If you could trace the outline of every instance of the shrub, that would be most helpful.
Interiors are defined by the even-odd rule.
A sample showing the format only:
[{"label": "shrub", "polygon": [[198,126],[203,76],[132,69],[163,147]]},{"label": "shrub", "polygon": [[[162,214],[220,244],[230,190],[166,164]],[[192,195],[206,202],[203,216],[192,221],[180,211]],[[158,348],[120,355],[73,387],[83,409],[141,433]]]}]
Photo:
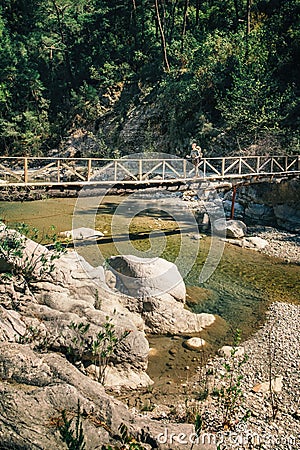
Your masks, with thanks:
[{"label": "shrub", "polygon": [[[46,278],[48,274],[49,276],[55,269],[54,261],[60,258],[66,251],[66,250],[58,240],[55,233],[44,235],[43,239],[52,242],[52,250],[44,249],[40,246],[40,242],[37,242],[33,250],[28,251],[26,247],[29,239],[34,240],[38,239],[39,233],[37,229],[23,223],[17,225],[15,229],[11,229],[3,224],[0,230],[1,235],[0,246],[0,258],[5,261],[8,268],[5,276],[19,275],[23,276],[25,280],[29,283]],[[54,231],[54,226],[51,230]]]}]

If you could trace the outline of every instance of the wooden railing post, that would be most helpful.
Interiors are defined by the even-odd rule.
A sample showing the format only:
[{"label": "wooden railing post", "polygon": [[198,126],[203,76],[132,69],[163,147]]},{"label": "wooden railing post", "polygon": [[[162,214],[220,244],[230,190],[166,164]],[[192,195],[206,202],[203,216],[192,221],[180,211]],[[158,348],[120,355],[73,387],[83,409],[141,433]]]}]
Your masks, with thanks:
[{"label": "wooden railing post", "polygon": [[143,161],[141,158],[139,161],[139,181],[142,181],[143,173],[143,164],[142,166]]},{"label": "wooden railing post", "polygon": [[92,173],[92,162],[91,158],[88,159],[87,174],[87,181],[91,181],[90,180]]},{"label": "wooden railing post", "polygon": [[260,169],[260,158],[258,155],[257,157],[256,172],[257,173],[259,173]]},{"label": "wooden railing post", "polygon": [[222,161],[221,175],[224,176],[225,172],[225,159],[223,156]]},{"label": "wooden railing post", "polygon": [[28,181],[28,159],[26,156],[24,159],[24,182],[27,183]]},{"label": "wooden railing post", "polygon": [[117,179],[117,165],[118,161],[116,159],[114,162],[114,180],[116,183]]},{"label": "wooden railing post", "polygon": [[58,159],[57,162],[57,182],[60,183],[61,178],[60,174],[61,176],[60,172],[61,168],[60,162],[60,159]]},{"label": "wooden railing post", "polygon": [[236,186],[233,186],[232,201],[231,206],[231,210],[230,219],[234,219],[234,214],[235,204],[235,200],[236,196],[237,188]]},{"label": "wooden railing post", "polygon": [[186,177],[186,169],[187,163],[186,159],[183,159],[183,172],[184,180]]}]

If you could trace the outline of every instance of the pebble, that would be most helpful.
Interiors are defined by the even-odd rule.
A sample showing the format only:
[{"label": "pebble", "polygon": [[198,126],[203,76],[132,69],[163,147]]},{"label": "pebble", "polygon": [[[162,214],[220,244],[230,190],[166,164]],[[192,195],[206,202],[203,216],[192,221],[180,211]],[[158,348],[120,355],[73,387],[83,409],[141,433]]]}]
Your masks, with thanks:
[{"label": "pebble", "polygon": [[[243,343],[246,353],[249,357],[248,361],[241,366],[242,381],[241,385],[245,395],[243,402],[243,410],[249,409],[252,414],[244,426],[253,433],[257,433],[262,441],[264,450],[288,450],[287,441],[292,436],[296,436],[296,445],[290,448],[300,450],[299,392],[300,388],[300,379],[298,370],[300,341],[300,305],[275,302],[271,305],[264,326],[247,341]],[[277,392],[273,398],[278,411],[274,420],[272,416],[272,409],[269,389],[255,393],[251,392],[253,386],[268,382],[271,369],[273,379],[283,380],[281,392]],[[209,419],[211,423],[217,423],[219,407],[216,400],[211,402]],[[224,357],[216,357],[212,362],[215,374],[223,373]],[[234,449],[234,446],[226,443],[228,450]],[[271,436],[272,440],[266,440],[265,436]],[[270,360],[270,350],[273,358]]]},{"label": "pebble", "polygon": [[247,235],[259,237],[268,241],[268,245],[263,249],[261,251],[262,253],[282,259],[287,263],[293,263],[300,264],[300,235],[298,234],[276,229],[272,227],[256,226],[248,227],[247,231]]}]

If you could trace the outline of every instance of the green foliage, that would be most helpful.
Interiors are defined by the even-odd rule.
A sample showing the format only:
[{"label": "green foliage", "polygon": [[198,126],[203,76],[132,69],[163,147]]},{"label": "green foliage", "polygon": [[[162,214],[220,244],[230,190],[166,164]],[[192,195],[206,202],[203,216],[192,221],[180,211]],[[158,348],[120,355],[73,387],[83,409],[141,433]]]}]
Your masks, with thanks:
[{"label": "green foliage", "polygon": [[67,350],[68,357],[72,363],[75,363],[82,360],[83,354],[86,352],[91,353],[93,358],[93,362],[95,366],[95,377],[98,382],[105,384],[106,372],[112,356],[114,352],[116,352],[125,338],[129,335],[130,331],[125,331],[119,336],[117,335],[114,325],[109,317],[106,317],[106,321],[102,326],[103,330],[94,335],[90,331],[90,324],[81,322],[77,324],[73,322],[68,326],[72,332],[71,342]]},{"label": "green foliage", "polygon": [[[141,101],[157,107],[157,118],[145,124],[148,146],[152,147],[158,133],[163,138],[160,150],[182,153],[192,139],[196,139],[209,153],[247,151],[254,143],[262,151],[268,144],[268,149],[292,151],[299,140],[299,56],[300,41],[299,24],[300,8],[297,0],[282,2],[267,1],[245,2],[227,0],[178,2],[157,0],[157,11],[153,3],[141,0],[130,2],[55,0],[17,2],[6,0],[0,8],[0,139],[1,153],[38,155],[59,144],[65,136],[81,127],[90,133],[101,156],[110,156],[115,148],[119,148],[120,136],[124,121],[136,106],[141,106]],[[164,51],[170,68],[164,72],[163,57]],[[117,120],[110,116],[112,106]],[[103,121],[110,126],[104,128]]]},{"label": "green foliage", "polygon": [[0,257],[5,261],[8,266],[8,272],[14,275],[21,275],[29,283],[46,278],[49,275],[55,270],[55,260],[59,259],[66,251],[57,239],[56,234],[48,234],[43,237],[52,242],[53,250],[51,251],[46,250],[42,251],[38,243],[35,243],[35,248],[29,250],[25,248],[29,239],[37,240],[38,236],[38,230],[23,223],[17,225],[15,230],[9,228],[2,224],[0,247]]},{"label": "green foliage", "polygon": [[[241,330],[236,330],[233,346],[231,352],[231,357],[227,359],[223,365],[225,372],[222,376],[222,384],[220,389],[216,393],[219,400],[219,405],[222,416],[222,425],[224,429],[232,429],[239,419],[239,410],[244,396],[242,386],[243,375],[241,373],[241,367],[247,362],[248,358],[246,354],[242,357],[237,356],[238,346],[241,340]],[[246,420],[248,416],[248,411],[242,418],[242,420]]]},{"label": "green foliage", "polygon": [[93,340],[91,344],[91,348],[96,368],[96,377],[99,383],[105,384],[106,371],[111,357],[114,352],[125,338],[130,334],[130,331],[126,331],[119,337],[118,337],[111,319],[107,316],[106,321],[103,325],[103,331],[100,331]]},{"label": "green foliage", "polygon": [[85,439],[82,425],[80,407],[80,403],[78,399],[78,404],[75,421],[74,425],[74,417],[68,419],[66,410],[63,410],[61,416],[61,421],[59,421],[57,426],[61,436],[63,442],[66,443],[68,450],[85,450],[86,448]]},{"label": "green foliage", "polygon": [[145,450],[145,447],[132,436],[129,432],[127,427],[123,422],[119,427],[119,434],[116,436],[114,436],[115,439],[120,441],[122,445],[118,446],[102,445],[101,450]]},{"label": "green foliage", "polygon": [[73,322],[68,326],[72,331],[74,335],[68,348],[68,355],[72,362],[74,363],[81,360],[84,352],[88,345],[88,339],[86,335],[90,328],[90,324],[81,322],[77,324]]},{"label": "green foliage", "polygon": [[18,336],[16,342],[20,344],[32,344],[33,349],[40,352],[46,352],[56,340],[58,335],[52,334],[50,335],[48,331],[39,327],[35,327],[30,325],[26,325],[26,329],[23,335]]}]

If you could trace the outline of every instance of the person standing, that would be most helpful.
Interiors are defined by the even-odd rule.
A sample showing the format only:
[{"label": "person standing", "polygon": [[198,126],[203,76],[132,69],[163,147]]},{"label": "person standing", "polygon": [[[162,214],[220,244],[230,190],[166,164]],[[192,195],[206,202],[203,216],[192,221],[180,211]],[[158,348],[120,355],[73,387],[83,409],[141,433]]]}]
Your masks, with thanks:
[{"label": "person standing", "polygon": [[190,157],[193,164],[196,170],[197,170],[198,167],[200,162],[203,155],[201,147],[197,145],[196,141],[192,142],[192,147]]}]

